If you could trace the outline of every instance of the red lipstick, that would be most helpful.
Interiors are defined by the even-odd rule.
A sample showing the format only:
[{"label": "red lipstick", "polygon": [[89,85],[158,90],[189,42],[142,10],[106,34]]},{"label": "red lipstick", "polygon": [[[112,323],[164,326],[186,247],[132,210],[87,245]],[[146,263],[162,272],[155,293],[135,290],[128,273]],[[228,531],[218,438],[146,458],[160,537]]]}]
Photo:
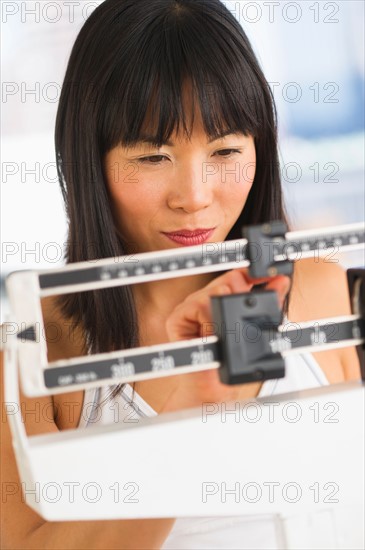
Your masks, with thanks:
[{"label": "red lipstick", "polygon": [[201,244],[208,240],[214,232],[215,228],[211,228],[209,229],[196,229],[192,231],[191,230],[183,229],[176,231],[177,232],[162,233],[171,240],[175,242],[184,246],[191,246]]}]

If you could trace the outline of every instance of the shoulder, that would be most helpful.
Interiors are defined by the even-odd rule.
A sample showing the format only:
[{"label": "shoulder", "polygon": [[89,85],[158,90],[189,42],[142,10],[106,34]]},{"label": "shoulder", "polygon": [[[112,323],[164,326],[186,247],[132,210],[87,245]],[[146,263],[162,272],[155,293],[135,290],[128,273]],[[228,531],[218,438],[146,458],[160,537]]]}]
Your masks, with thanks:
[{"label": "shoulder", "polygon": [[55,295],[41,299],[41,304],[44,328],[44,334],[47,344],[48,360],[50,361],[82,355],[84,355],[84,335],[80,326],[78,326],[71,320],[64,318],[57,303]]},{"label": "shoulder", "polygon": [[[293,282],[288,314],[290,320],[298,322],[348,315],[352,315],[351,304],[348,286],[346,269],[337,261],[329,261],[324,258],[309,258],[299,260],[294,263]],[[355,346],[337,349],[336,353],[340,360],[344,374],[344,379],[358,379],[360,375],[358,358]]]},{"label": "shoulder", "polygon": [[310,312],[311,314],[315,311],[321,318],[339,315],[351,314],[350,295],[349,297],[346,271],[342,265],[338,262],[330,262],[323,258],[307,258],[299,260],[294,263],[293,282],[293,299],[296,306],[304,313]]},{"label": "shoulder", "polygon": [[[64,318],[57,304],[55,295],[42,299],[41,303],[44,327],[44,333],[47,344],[47,358],[49,362],[82,356],[86,354],[84,348],[85,338],[81,327],[76,325],[72,320],[68,320]],[[80,419],[84,398],[84,390],[53,395],[53,403],[55,414],[55,420],[59,429],[68,429],[77,427]]]},{"label": "shoulder", "polygon": [[[84,344],[85,338],[81,327],[63,317],[57,304],[55,295],[41,299],[41,305],[44,329],[41,336],[46,340],[47,350],[47,359],[49,363],[54,361],[76,357],[85,355]],[[78,426],[81,415],[84,398],[84,391],[82,390],[35,398],[29,398],[23,395],[19,387],[21,397],[23,402],[38,403],[40,407],[52,405],[53,411],[53,417],[58,430],[74,428]],[[1,352],[0,376],[3,377],[3,368],[4,354]],[[33,432],[33,425],[26,425],[27,432],[30,436]],[[4,331],[4,325],[0,325],[0,329]]]}]

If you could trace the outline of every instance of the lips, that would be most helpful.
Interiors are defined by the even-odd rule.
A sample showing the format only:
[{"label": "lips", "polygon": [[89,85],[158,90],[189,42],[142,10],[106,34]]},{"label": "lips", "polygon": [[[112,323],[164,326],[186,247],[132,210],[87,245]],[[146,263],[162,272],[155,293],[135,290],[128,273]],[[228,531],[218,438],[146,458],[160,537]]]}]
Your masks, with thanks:
[{"label": "lips", "polygon": [[199,229],[191,230],[183,229],[176,232],[167,233],[163,233],[167,238],[176,243],[183,246],[189,246],[198,245],[203,243],[207,241],[213,235],[215,228],[209,229]]},{"label": "lips", "polygon": [[167,232],[163,233],[166,235],[175,236],[181,236],[189,238],[205,234],[212,231],[215,228],[211,228],[203,229],[205,228],[201,228],[199,229],[191,230],[183,229],[173,232]]}]

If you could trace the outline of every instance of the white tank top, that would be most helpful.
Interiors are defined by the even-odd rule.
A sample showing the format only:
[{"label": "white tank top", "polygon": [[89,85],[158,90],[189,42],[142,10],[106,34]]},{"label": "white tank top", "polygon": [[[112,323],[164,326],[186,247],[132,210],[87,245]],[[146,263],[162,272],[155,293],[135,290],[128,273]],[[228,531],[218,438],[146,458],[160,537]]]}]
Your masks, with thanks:
[{"label": "white tank top", "polygon": [[[283,523],[279,515],[270,515],[242,516],[223,517],[197,517],[177,518],[173,527],[160,550],[210,550],[214,549],[229,550],[233,549],[246,550],[263,550],[278,549],[286,547]],[[79,428],[85,428],[89,426],[109,424],[115,422],[132,422],[141,417],[157,416],[156,412],[135,391],[132,402],[132,387],[128,384],[116,398],[112,400],[107,398],[116,386],[110,386],[87,390],[85,393]],[[307,389],[329,384],[319,365],[310,353],[287,356],[285,360],[286,370],[285,377],[277,380],[268,380],[264,382],[257,397],[264,397],[302,389]]]}]

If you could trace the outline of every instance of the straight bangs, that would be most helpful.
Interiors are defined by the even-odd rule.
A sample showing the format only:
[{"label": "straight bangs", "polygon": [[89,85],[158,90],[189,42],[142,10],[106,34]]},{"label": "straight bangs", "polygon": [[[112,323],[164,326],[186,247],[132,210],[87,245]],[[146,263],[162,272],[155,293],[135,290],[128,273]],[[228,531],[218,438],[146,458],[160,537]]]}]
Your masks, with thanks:
[{"label": "straight bangs", "polygon": [[[205,131],[209,138],[216,139],[225,131],[238,132],[258,138],[260,133],[267,109],[262,96],[262,82],[256,76],[251,66],[247,54],[243,52],[240,42],[235,43],[232,38],[232,30],[222,26],[222,22],[211,18],[203,23],[201,13],[185,12],[176,17],[176,11],[172,10],[166,14],[166,7],[156,17],[155,24],[144,30],[143,40],[136,32],[133,37],[133,57],[138,60],[138,64],[126,63],[126,56],[115,55],[115,66],[100,94],[101,102],[99,113],[101,127],[97,129],[102,141],[101,148],[104,154],[117,145],[132,147],[147,134],[158,148],[168,141],[174,130],[178,133],[181,127],[186,137],[190,139],[194,118],[195,103],[198,103]],[[183,100],[183,86],[187,81],[191,87],[192,99],[191,124],[188,128],[186,107]],[[202,24],[206,25],[206,33],[202,36]],[[220,41],[213,38],[220,34]]]}]

